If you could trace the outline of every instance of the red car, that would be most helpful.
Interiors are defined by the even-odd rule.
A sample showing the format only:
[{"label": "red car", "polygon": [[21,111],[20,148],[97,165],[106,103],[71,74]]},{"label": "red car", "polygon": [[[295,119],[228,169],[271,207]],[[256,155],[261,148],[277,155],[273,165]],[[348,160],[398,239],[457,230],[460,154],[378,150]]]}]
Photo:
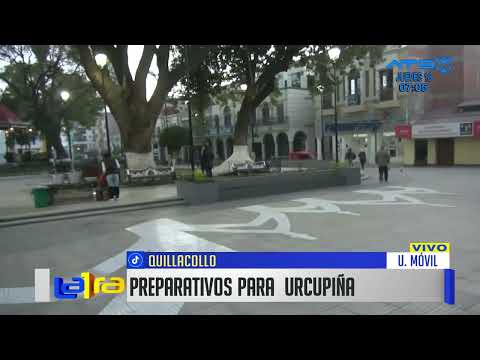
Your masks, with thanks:
[{"label": "red car", "polygon": [[307,160],[316,159],[316,157],[312,154],[306,151],[297,151],[295,152],[290,152],[288,158],[290,160]]}]

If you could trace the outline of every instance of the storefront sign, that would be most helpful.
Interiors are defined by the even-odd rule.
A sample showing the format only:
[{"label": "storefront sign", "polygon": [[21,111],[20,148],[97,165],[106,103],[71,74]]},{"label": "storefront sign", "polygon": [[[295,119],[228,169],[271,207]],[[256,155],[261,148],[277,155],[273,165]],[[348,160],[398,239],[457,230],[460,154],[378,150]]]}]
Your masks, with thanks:
[{"label": "storefront sign", "polygon": [[[373,120],[371,121],[349,122],[338,122],[338,132],[358,132],[356,133],[365,132],[375,132],[381,126],[381,122]],[[329,123],[325,125],[325,129],[326,133],[331,134],[335,133],[335,123]]]},{"label": "storefront sign", "polygon": [[464,123],[445,123],[422,125],[414,125],[412,128],[412,132],[413,138],[445,138],[454,137],[473,136],[472,122],[466,122]]},{"label": "storefront sign", "polygon": [[480,119],[479,121],[475,121],[474,124],[474,136],[479,137],[480,137]]},{"label": "storefront sign", "polygon": [[399,138],[411,139],[412,137],[412,127],[409,125],[398,125],[394,127],[395,131],[395,136]]}]

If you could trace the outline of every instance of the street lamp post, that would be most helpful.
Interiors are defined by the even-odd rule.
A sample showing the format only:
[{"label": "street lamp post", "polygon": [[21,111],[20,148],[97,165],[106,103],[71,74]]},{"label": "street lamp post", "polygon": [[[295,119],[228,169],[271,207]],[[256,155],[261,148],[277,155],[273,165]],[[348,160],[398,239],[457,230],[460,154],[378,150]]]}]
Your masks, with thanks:
[{"label": "street lamp post", "polygon": [[[64,128],[63,129],[67,134],[68,143],[69,149],[69,154],[72,172],[74,172],[74,161],[72,147],[71,136],[70,131],[70,127],[65,123],[65,119],[63,119],[65,124]],[[60,95],[64,103],[68,101],[70,97],[70,93],[67,91],[61,91]]]},{"label": "street lamp post", "polygon": [[[194,155],[193,148],[194,144],[193,139],[192,115],[191,112],[191,102],[190,89],[187,89],[188,99],[188,112],[190,140],[190,159],[192,175],[192,179],[194,176],[194,164],[193,153]],[[189,45],[185,45],[185,58],[187,69],[187,79],[189,86],[190,84],[190,73],[189,52]]]},{"label": "street lamp post", "polygon": [[333,66],[334,89],[334,112],[335,134],[335,148],[336,160],[337,164],[339,162],[338,155],[338,130],[337,107],[337,90],[336,67],[336,60],[339,58],[340,54],[340,49],[336,47],[329,49],[328,54]]},{"label": "street lamp post", "polygon": [[[325,86],[321,85],[317,87],[320,93],[320,109],[321,129],[321,135],[320,148],[320,152],[322,160],[325,160],[324,149],[324,129],[323,110],[323,99],[324,87]],[[317,147],[317,152],[318,154],[318,145]],[[317,159],[318,159],[318,155],[317,154]]]},{"label": "street lamp post", "polygon": [[[101,69],[102,77],[102,87],[103,89],[105,85],[104,72],[106,68],[108,57],[104,54],[100,53],[95,56],[95,60],[97,64]],[[109,131],[108,120],[107,109],[107,105],[105,101],[104,102],[104,110],[105,122],[106,132],[107,150],[110,155],[111,152],[110,140]]]}]

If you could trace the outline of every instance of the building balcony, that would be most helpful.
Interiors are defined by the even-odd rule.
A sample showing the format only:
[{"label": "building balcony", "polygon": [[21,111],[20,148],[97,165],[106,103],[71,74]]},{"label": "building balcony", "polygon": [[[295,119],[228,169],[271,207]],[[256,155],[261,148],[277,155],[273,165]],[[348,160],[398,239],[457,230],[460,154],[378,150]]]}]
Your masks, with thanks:
[{"label": "building balcony", "polygon": [[323,95],[322,97],[322,101],[321,105],[323,110],[333,109],[333,102],[331,94],[327,95]]},{"label": "building balcony", "polygon": [[355,94],[353,95],[349,95],[347,101],[348,106],[360,105],[361,101],[361,99],[360,94]]},{"label": "building balcony", "polygon": [[259,125],[255,126],[255,129],[259,131],[258,132],[262,134],[276,132],[281,132],[288,131],[289,127],[289,122],[284,122],[286,123],[276,123],[269,125]]},{"label": "building balcony", "polygon": [[390,101],[394,99],[393,92],[393,88],[384,88],[380,90],[380,101]]},{"label": "building balcony", "polygon": [[232,135],[233,133],[233,127],[220,127],[218,128],[209,128],[208,131],[208,135],[211,136],[221,136]]},{"label": "building balcony", "polygon": [[257,122],[257,126],[272,126],[278,124],[283,124],[288,122],[288,116],[284,116],[282,117],[271,117],[267,120],[268,119],[261,119],[261,120]]}]

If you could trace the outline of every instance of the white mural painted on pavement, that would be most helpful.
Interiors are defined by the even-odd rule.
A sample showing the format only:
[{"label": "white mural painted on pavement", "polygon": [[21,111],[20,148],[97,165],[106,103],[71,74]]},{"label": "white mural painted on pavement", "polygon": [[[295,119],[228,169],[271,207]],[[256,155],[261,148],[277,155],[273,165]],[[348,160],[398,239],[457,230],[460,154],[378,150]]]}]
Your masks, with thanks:
[{"label": "white mural painted on pavement", "polygon": [[[388,190],[360,190],[352,192],[380,197],[380,199],[354,200],[349,201],[339,200],[329,200],[317,198],[306,198],[291,200],[301,205],[285,207],[273,207],[265,205],[254,205],[236,209],[259,214],[252,220],[245,223],[215,224],[187,224],[170,219],[163,218],[138,224],[125,229],[136,234],[140,238],[134,244],[90,269],[94,274],[103,275],[109,275],[125,267],[125,252],[131,250],[156,251],[232,251],[234,250],[191,234],[193,232],[223,233],[238,234],[273,234],[306,240],[315,240],[316,238],[309,234],[291,232],[291,225],[287,214],[292,213],[321,214],[331,214],[355,216],[360,216],[359,213],[343,210],[339,206],[351,205],[362,206],[381,206],[388,205],[393,206],[418,205],[434,207],[456,207],[452,205],[429,203],[418,199],[413,195],[456,195],[449,193],[444,193],[425,188],[421,188],[394,186],[387,186]],[[181,309],[184,303],[127,304],[126,299],[126,294],[114,298],[108,305],[101,310],[100,314],[177,314]],[[34,303],[34,287],[22,287],[20,288],[0,288],[0,304]],[[276,225],[271,229],[260,228],[272,219]]]}]

